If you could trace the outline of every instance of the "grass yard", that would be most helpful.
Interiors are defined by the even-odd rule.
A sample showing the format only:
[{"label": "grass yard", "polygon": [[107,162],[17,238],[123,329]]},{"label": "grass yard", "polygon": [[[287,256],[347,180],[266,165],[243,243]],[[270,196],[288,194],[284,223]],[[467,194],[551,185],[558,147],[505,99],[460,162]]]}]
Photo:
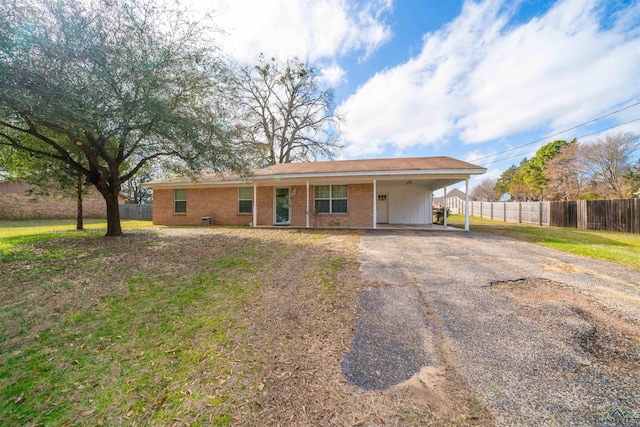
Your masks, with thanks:
[{"label": "grass yard", "polygon": [[[76,226],[76,219],[64,219],[62,220],[30,220],[8,221],[0,221],[0,239],[11,237],[31,235],[40,235],[50,233],[75,230]],[[85,230],[89,231],[98,230],[106,230],[107,226],[105,219],[84,219],[83,221]],[[153,222],[146,220],[122,220],[121,224],[124,229],[133,229],[151,227]]]},{"label": "grass yard", "polygon": [[[210,227],[156,228],[144,223],[124,222],[125,236],[105,239],[100,231],[60,233],[58,227],[74,227],[68,223],[2,223],[0,249],[0,425],[180,425],[321,425],[394,424],[421,425],[428,419],[433,425],[480,425],[483,421],[469,416],[479,405],[466,391],[452,391],[448,413],[427,397],[417,399],[413,391],[401,387],[384,393],[362,391],[346,385],[339,365],[352,339],[357,298],[361,291],[377,284],[361,280],[357,260],[359,233]],[[88,227],[96,228],[101,224],[89,222]]]},{"label": "grass yard", "polygon": [[[513,238],[550,247],[575,254],[609,261],[640,270],[640,235],[627,233],[592,230],[581,230],[568,228],[546,227],[489,220],[475,217],[470,217],[470,230],[480,232],[499,235]],[[448,219],[448,225],[464,228],[464,215],[451,215]]]}]

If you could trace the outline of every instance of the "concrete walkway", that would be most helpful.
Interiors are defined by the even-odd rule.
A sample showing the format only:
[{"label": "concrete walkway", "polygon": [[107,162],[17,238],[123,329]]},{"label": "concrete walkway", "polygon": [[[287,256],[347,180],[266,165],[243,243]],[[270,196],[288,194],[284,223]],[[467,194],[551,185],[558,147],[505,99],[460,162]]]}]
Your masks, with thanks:
[{"label": "concrete walkway", "polygon": [[[498,425],[609,425],[605,415],[617,409],[640,416],[640,336],[636,327],[640,322],[640,272],[542,247],[506,238],[475,233],[379,231],[366,232],[361,241],[361,270],[364,277],[415,290],[411,307],[421,304],[449,348],[456,354],[455,368],[463,375],[492,413]],[[407,310],[397,303],[398,291],[385,292],[383,287],[373,298],[366,297],[358,315],[359,325],[350,355],[344,359],[358,361],[345,367],[345,375],[353,384],[385,365],[367,359],[366,354],[394,354],[392,348],[399,324],[424,340],[424,351],[413,345],[403,346],[401,365],[413,371],[421,363],[440,363],[434,343],[434,326],[413,309]],[[376,389],[393,382],[364,379],[362,383]],[[398,368],[391,374],[380,372],[380,378],[405,377],[415,372],[397,374]],[[360,337],[368,323],[376,326],[365,340]],[[374,311],[396,311],[394,315],[370,317]],[[366,308],[375,302],[379,307]],[[601,312],[604,317],[592,317]]]}]

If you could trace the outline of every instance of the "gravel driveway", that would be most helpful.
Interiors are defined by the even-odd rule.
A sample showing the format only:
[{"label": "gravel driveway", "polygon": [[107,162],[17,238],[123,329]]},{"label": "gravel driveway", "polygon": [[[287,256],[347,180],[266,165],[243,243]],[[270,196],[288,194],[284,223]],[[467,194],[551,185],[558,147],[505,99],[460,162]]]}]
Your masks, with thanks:
[{"label": "gravel driveway", "polygon": [[[362,296],[355,339],[343,364],[343,370],[350,383],[366,388],[385,388],[414,374],[419,365],[445,365],[463,375],[499,425],[640,425],[634,418],[640,414],[640,272],[503,237],[473,233],[387,231],[371,231],[361,238],[361,271],[365,278],[395,285]],[[423,345],[408,344],[396,352],[397,339],[408,331],[414,331],[413,338],[422,340]],[[415,304],[422,305],[424,313],[420,314]],[[414,290],[400,292],[400,287]]]}]

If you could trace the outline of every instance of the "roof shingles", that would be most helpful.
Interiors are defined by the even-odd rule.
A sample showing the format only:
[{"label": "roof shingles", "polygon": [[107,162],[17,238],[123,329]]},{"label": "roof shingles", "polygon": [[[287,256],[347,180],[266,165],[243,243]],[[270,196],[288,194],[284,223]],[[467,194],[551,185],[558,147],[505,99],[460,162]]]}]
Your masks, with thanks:
[{"label": "roof shingles", "polygon": [[355,172],[372,172],[414,170],[417,171],[423,170],[482,169],[481,167],[459,160],[449,157],[442,156],[436,157],[397,158],[391,159],[370,159],[312,162],[277,164],[261,169],[255,171],[256,176],[263,176],[283,174],[301,174],[324,173]]},{"label": "roof shingles", "polygon": [[[296,175],[304,176],[309,175],[338,174],[342,173],[349,174],[364,174],[371,173],[378,174],[382,172],[419,171],[468,171],[472,173],[483,173],[485,169],[476,165],[449,157],[443,156],[433,157],[399,158],[387,159],[370,159],[288,163],[273,165],[253,171],[256,178],[265,178]],[[197,181],[202,182],[222,182],[238,180],[238,176],[228,175],[205,174]],[[182,177],[160,182],[152,182],[147,185],[176,183],[190,181],[189,179]]]}]

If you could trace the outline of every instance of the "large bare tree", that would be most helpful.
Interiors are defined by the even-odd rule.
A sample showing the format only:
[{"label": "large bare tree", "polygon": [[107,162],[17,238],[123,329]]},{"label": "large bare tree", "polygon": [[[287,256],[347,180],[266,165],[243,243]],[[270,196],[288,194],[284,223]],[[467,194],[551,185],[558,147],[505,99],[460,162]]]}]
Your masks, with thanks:
[{"label": "large bare tree", "polygon": [[631,187],[625,178],[629,173],[633,164],[638,160],[640,147],[640,140],[637,135],[630,132],[609,134],[602,138],[598,138],[592,143],[583,144],[580,150],[587,172],[590,173],[592,181],[602,181],[610,191],[616,196],[621,198],[630,196]]},{"label": "large bare tree", "polygon": [[485,178],[478,184],[471,189],[470,196],[471,200],[477,201],[490,202],[497,202],[503,194],[496,190],[496,179]]},{"label": "large bare tree", "polygon": [[193,19],[176,4],[150,0],[94,1],[28,0],[12,0],[3,4],[0,20],[0,144],[68,165],[98,189],[105,199],[107,214],[107,236],[122,234],[117,201],[122,185],[150,161],[168,160],[182,172],[217,171],[243,168],[229,128],[221,125],[224,119],[215,108],[219,78],[223,71],[212,38],[212,31],[201,21]]},{"label": "large bare tree", "polygon": [[332,89],[322,85],[317,71],[307,63],[303,62],[296,58],[281,62],[273,58],[267,60],[262,54],[255,64],[238,65],[231,87],[236,105],[239,109],[237,118],[244,127],[245,141],[248,145],[252,159],[257,165],[265,165],[314,160],[322,158],[332,159],[340,147],[340,118],[336,112]]}]

